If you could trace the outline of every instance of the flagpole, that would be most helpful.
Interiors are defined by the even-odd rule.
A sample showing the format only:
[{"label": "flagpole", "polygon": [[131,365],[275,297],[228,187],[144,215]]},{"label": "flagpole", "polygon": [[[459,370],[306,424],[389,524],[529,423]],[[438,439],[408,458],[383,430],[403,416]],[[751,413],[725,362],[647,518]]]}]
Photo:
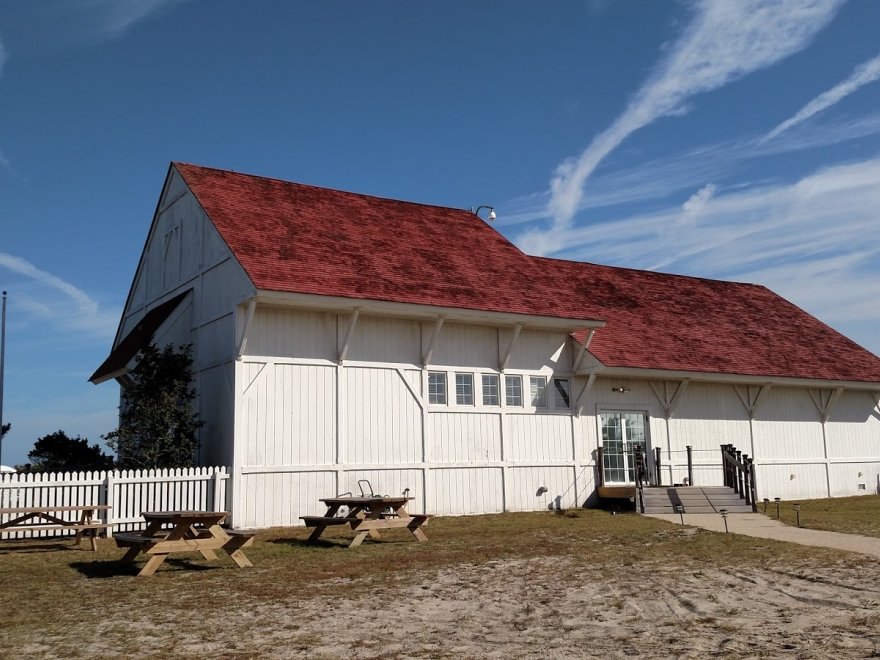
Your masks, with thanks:
[{"label": "flagpole", "polygon": [[3,435],[2,431],[3,425],[3,390],[5,362],[5,348],[6,326],[6,313],[7,293],[4,289],[2,292],[2,320],[0,320],[0,465],[2,465],[2,451]]}]

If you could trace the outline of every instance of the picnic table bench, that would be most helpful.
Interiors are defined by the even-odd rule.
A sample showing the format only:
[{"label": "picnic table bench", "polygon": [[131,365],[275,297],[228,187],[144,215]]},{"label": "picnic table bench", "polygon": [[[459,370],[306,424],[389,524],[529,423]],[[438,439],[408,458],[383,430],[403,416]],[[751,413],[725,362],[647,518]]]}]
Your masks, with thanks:
[{"label": "picnic table bench", "polygon": [[[95,511],[106,511],[110,509],[110,505],[60,505],[58,506],[33,506],[0,508],[0,516],[11,515],[15,517],[0,523],[0,534],[30,531],[75,531],[75,545],[79,545],[83,537],[89,537],[93,552],[97,549],[96,538],[99,530],[109,530],[113,525],[94,520]],[[61,516],[65,513],[79,513],[77,520],[66,520]]]},{"label": "picnic table bench", "polygon": [[[240,568],[253,566],[241,548],[253,544],[254,532],[222,528],[221,524],[228,514],[224,512],[196,511],[169,511],[165,512],[142,512],[148,526],[143,532],[113,534],[118,546],[129,548],[121,560],[131,562],[142,552],[150,557],[138,575],[150,577],[172,552],[198,552],[208,561],[218,559],[215,550],[224,550]],[[171,525],[166,530],[163,525]]]},{"label": "picnic table bench", "polygon": [[[411,514],[406,511],[406,503],[415,498],[409,497],[367,496],[357,497],[346,496],[320,499],[328,508],[324,516],[300,516],[305,525],[314,528],[308,539],[311,543],[317,540],[328,526],[349,525],[356,534],[348,547],[358,547],[368,535],[375,539],[381,538],[381,530],[400,528],[407,528],[419,542],[428,541],[427,535],[420,528],[428,522],[430,516],[426,514]],[[337,515],[343,506],[348,507],[345,516]]]}]

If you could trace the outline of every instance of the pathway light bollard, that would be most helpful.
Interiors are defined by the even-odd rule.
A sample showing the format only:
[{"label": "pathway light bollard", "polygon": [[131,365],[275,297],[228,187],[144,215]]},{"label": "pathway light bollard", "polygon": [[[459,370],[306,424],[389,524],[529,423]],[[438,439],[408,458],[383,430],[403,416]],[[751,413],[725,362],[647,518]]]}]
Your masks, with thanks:
[{"label": "pathway light bollard", "polygon": [[684,513],[684,509],[683,505],[674,505],[674,508],[675,512],[679,514],[680,516],[682,526],[684,525],[683,514]]},{"label": "pathway light bollard", "polygon": [[780,515],[780,504],[781,498],[775,496],[774,500],[776,505],[776,518],[779,519]]},{"label": "pathway light bollard", "polygon": [[763,507],[763,512],[766,513],[769,502],[770,501],[769,498],[763,498],[764,508]]},{"label": "pathway light bollard", "polygon": [[724,522],[725,530],[726,533],[729,533],[727,518],[728,513],[727,509],[726,509],[721,508],[719,512]]},{"label": "pathway light bollard", "polygon": [[797,526],[801,528],[800,517],[800,510],[801,506],[799,503],[795,503],[794,502],[793,507],[796,513],[797,522]]}]

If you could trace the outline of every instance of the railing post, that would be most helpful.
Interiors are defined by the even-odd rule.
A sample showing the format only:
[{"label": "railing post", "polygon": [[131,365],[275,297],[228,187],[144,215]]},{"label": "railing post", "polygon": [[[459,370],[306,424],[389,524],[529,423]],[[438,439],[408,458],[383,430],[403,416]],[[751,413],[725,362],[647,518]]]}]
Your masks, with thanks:
[{"label": "railing post", "polygon": [[752,497],[752,508],[753,512],[758,512],[757,501],[757,492],[754,460],[750,458],[749,461],[748,468],[750,475],[751,479]]},{"label": "railing post", "polygon": [[742,453],[739,449],[735,451],[736,457],[736,462],[735,466],[736,474],[736,491],[742,498],[743,494],[743,486],[742,463]]},{"label": "railing post", "polygon": [[661,455],[661,448],[657,446],[654,450],[655,456],[655,486],[662,486]]},{"label": "railing post", "polygon": [[602,446],[597,448],[597,464],[596,462],[597,469],[597,483],[598,487],[604,486],[604,451]]},{"label": "railing post", "polygon": [[746,453],[742,455],[743,461],[743,466],[744,490],[743,495],[745,499],[745,503],[748,505],[752,504],[750,477],[748,466],[751,460]]},{"label": "railing post", "polygon": [[692,446],[688,445],[686,448],[687,458],[688,480],[688,486],[694,486],[693,473],[693,465],[692,450]]},{"label": "railing post", "polygon": [[729,445],[723,444],[721,446],[722,465],[723,485],[726,487],[730,487],[729,472],[728,449]]},{"label": "railing post", "polygon": [[634,448],[636,487],[638,499],[639,512],[644,514],[643,488],[645,469],[645,456],[642,447],[637,444]]}]

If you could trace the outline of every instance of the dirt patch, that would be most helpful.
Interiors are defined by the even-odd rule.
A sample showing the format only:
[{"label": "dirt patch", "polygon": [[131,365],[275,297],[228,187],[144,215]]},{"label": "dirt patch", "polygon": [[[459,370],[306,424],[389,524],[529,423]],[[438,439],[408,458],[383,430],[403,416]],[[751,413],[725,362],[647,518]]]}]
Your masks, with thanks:
[{"label": "dirt patch", "polygon": [[[15,653],[43,656],[79,655],[108,656],[186,655],[232,657],[430,657],[581,658],[588,657],[721,658],[790,656],[799,658],[868,657],[880,655],[880,565],[849,567],[845,561],[809,571],[775,566],[727,571],[690,566],[675,570],[648,562],[601,570],[590,565],[588,558],[555,557],[548,559],[504,560],[446,568],[418,578],[391,580],[367,596],[303,597],[270,603],[238,602],[203,615],[198,611],[141,617],[136,610],[91,624],[85,640],[69,647],[66,639],[44,638],[20,646]],[[362,585],[352,580],[352,593],[363,593]]]}]

